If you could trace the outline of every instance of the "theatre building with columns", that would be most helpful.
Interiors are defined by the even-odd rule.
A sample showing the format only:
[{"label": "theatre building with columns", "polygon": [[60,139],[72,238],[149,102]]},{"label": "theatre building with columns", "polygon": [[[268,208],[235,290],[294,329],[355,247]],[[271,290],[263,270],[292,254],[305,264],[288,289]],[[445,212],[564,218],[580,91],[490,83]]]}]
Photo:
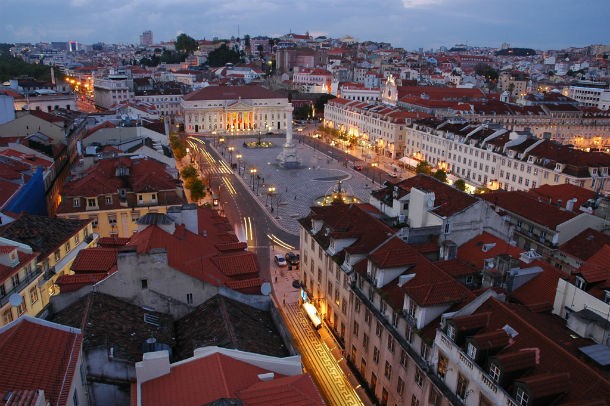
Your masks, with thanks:
[{"label": "theatre building with columns", "polygon": [[285,96],[260,86],[249,85],[247,86],[209,86],[190,93],[184,97],[182,103],[185,131],[188,135],[233,134],[256,134],[269,132],[280,133],[286,132],[288,124],[292,119],[292,106]]}]

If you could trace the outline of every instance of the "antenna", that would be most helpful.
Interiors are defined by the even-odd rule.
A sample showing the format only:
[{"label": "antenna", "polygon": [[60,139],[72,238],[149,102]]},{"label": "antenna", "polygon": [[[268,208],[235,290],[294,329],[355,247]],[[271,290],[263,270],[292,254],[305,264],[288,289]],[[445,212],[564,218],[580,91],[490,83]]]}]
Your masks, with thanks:
[{"label": "antenna", "polygon": [[260,290],[262,295],[267,296],[271,293],[271,286],[269,282],[264,282],[261,286]]}]

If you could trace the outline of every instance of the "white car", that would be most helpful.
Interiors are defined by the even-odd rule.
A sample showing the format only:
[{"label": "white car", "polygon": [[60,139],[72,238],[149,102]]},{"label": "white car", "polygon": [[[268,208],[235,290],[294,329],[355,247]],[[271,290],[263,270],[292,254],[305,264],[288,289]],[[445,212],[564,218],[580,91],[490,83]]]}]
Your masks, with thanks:
[{"label": "white car", "polygon": [[287,266],[287,262],[284,256],[283,256],[279,254],[275,254],[274,257],[274,261],[276,264],[277,265],[281,267],[286,266]]}]

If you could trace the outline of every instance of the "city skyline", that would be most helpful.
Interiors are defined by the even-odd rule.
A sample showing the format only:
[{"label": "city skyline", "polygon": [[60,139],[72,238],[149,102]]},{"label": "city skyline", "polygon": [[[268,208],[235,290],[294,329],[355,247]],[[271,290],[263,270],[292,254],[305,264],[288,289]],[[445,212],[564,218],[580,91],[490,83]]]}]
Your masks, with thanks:
[{"label": "city skyline", "polygon": [[227,38],[248,35],[280,36],[290,32],[338,38],[349,35],[360,41],[390,42],[394,46],[408,49],[450,47],[459,43],[475,46],[499,47],[503,42],[518,47],[528,47],[542,50],[584,46],[592,44],[608,44],[610,40],[607,23],[610,19],[610,5],[607,0],[589,0],[586,8],[577,2],[565,0],[540,0],[534,3],[524,0],[502,0],[494,2],[474,0],[392,0],[384,2],[383,6],[371,7],[371,3],[360,0],[336,0],[329,2],[318,0],[303,2],[268,0],[262,2],[247,2],[239,0],[224,4],[208,1],[182,0],[178,1],[160,0],[145,2],[138,0],[123,1],[109,0],[101,8],[91,0],[72,0],[61,7],[39,0],[22,1],[5,0],[0,8],[0,42],[43,42],[75,40],[85,44],[99,42],[137,44],[142,31],[153,30],[155,42],[171,40],[183,32],[197,39]]}]

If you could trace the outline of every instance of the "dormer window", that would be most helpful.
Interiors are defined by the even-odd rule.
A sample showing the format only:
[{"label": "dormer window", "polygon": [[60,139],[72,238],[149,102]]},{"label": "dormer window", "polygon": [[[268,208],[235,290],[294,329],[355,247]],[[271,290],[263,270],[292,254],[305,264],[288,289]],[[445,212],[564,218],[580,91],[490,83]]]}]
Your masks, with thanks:
[{"label": "dormer window", "polygon": [[529,403],[529,396],[522,388],[518,388],[516,392],[515,399],[516,403],[520,406],[527,406]]},{"label": "dormer window", "polygon": [[494,382],[499,383],[499,382],[501,371],[497,364],[491,363],[489,369],[489,375]]},{"label": "dormer window", "polygon": [[80,198],[74,198],[73,201],[73,207],[77,208],[80,207]]},{"label": "dormer window", "polygon": [[467,349],[467,353],[470,358],[474,360],[476,357],[477,352],[477,348],[471,343],[468,343]]},{"label": "dormer window", "polygon": [[577,288],[582,289],[580,290],[585,290],[586,284],[586,283],[585,279],[580,276],[576,276],[575,284]]},{"label": "dormer window", "polygon": [[108,205],[112,205],[112,197],[110,196],[106,196],[105,199],[105,204]]},{"label": "dormer window", "polygon": [[456,332],[455,328],[453,325],[449,324],[446,331],[447,335],[451,340],[455,340]]},{"label": "dormer window", "polygon": [[97,202],[95,198],[88,198],[87,201],[87,206],[91,208],[96,207],[97,207]]}]

